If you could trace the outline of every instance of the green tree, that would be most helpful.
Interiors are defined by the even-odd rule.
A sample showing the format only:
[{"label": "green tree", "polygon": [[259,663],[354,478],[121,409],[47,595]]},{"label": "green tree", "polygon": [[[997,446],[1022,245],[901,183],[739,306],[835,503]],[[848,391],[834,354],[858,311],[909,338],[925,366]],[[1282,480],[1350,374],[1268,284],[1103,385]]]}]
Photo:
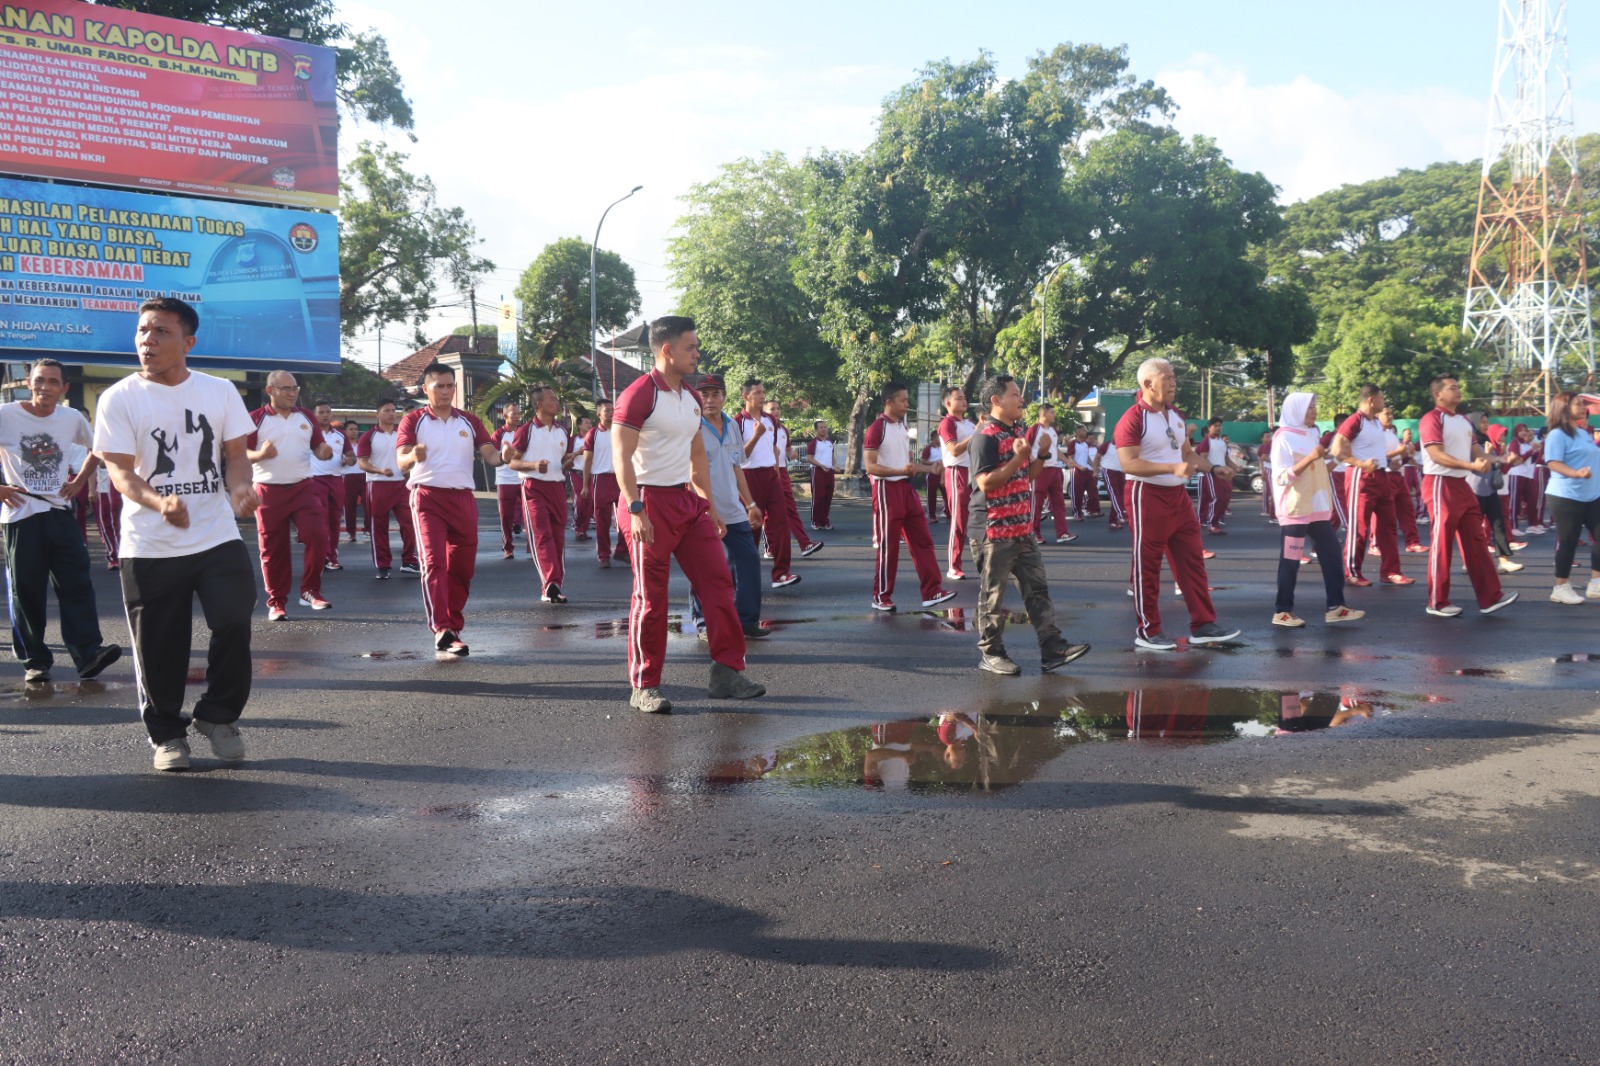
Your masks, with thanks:
[{"label": "green tree", "polygon": [[973,378],[990,362],[998,336],[1018,319],[1039,281],[1071,248],[1086,222],[1067,182],[1087,138],[1171,112],[1171,104],[1163,90],[1129,76],[1126,50],[1064,44],[1029,58],[1027,72],[1017,80],[1001,80],[988,54],[966,64],[934,63],[887,101],[864,162],[880,182],[917,190],[903,202],[913,205],[929,233],[919,268],[928,270],[938,288],[939,313],[950,325],[955,378]]},{"label": "green tree", "polygon": [[695,319],[707,366],[737,381],[752,376],[774,383],[768,390],[776,399],[805,406],[809,411],[839,407],[846,399],[839,352],[820,335],[821,304],[801,289],[794,278],[807,205],[805,168],[775,152],[759,159],[744,158],[723,166],[714,180],[693,186],[683,198],[686,207],[669,247],[668,262],[672,285],[681,291],[680,310]]},{"label": "green tree", "polygon": [[340,249],[341,273],[341,326],[347,337],[367,328],[408,321],[419,328],[435,305],[440,275],[458,290],[466,290],[495,265],[473,251],[482,242],[460,208],[441,208],[431,179],[409,173],[404,166],[406,156],[380,144],[362,141],[341,180]]},{"label": "green tree", "polygon": [[326,402],[336,407],[374,408],[380,399],[397,399],[399,392],[395,385],[364,366],[347,358],[342,359],[339,374],[308,374],[298,376],[302,389],[300,403],[309,408],[317,403]]},{"label": "green tree", "polygon": [[[1047,391],[1072,399],[1121,375],[1149,351],[1180,345],[1202,365],[1213,365],[1242,348],[1245,372],[1262,383],[1282,385],[1293,379],[1293,346],[1308,339],[1316,321],[1306,296],[1297,286],[1269,278],[1264,267],[1252,260],[1252,250],[1274,237],[1282,224],[1273,188],[1264,177],[1235,170],[1208,138],[1186,139],[1171,129],[1134,124],[1090,142],[1069,182],[1082,226],[1066,240],[1072,255],[1049,289],[1045,360]],[[1041,309],[1037,308],[1002,336],[1001,349],[1010,365],[1037,377]]]},{"label": "green tree", "polygon": [[[590,244],[579,237],[562,238],[546,246],[520,277],[514,295],[523,302],[519,352],[526,348],[529,357],[545,367],[578,361],[589,354],[590,297],[589,292]],[[638,312],[641,303],[633,270],[617,253],[601,250],[596,255],[597,327],[604,333],[623,330]]]},{"label": "green tree", "polygon": [[1327,417],[1354,410],[1363,384],[1379,385],[1397,417],[1415,418],[1433,406],[1428,382],[1440,374],[1472,375],[1475,369],[1460,328],[1461,301],[1437,298],[1399,280],[1389,280],[1371,289],[1361,305],[1343,314],[1334,332],[1336,343],[1326,363],[1326,380],[1317,390]]},{"label": "green tree", "polygon": [[335,48],[337,54],[339,99],[348,112],[360,119],[409,131],[415,123],[411,104],[405,95],[400,75],[390,56],[386,39],[374,31],[355,33],[337,17],[334,0],[90,0],[105,6],[286,38],[296,29],[307,43]]}]

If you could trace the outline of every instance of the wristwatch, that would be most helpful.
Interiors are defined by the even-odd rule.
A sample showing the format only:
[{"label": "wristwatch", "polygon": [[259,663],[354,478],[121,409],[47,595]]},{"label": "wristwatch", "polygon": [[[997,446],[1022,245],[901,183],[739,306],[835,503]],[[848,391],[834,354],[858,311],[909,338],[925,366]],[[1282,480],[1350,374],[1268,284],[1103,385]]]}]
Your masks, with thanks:
[{"label": "wristwatch", "polygon": [[637,499],[629,503],[627,510],[630,515],[635,515],[643,513],[644,509],[644,504],[642,499]]}]

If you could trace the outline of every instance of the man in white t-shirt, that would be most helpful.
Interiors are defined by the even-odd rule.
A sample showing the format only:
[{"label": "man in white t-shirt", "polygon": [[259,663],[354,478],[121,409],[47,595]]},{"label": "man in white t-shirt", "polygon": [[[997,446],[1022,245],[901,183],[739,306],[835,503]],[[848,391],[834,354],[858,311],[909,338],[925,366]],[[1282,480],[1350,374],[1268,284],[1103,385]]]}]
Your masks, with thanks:
[{"label": "man in white t-shirt", "polygon": [[[596,406],[598,424],[589,430],[584,438],[582,478],[583,494],[590,504],[589,509],[594,519],[598,564],[602,568],[609,568],[613,560],[627,562],[629,557],[624,535],[625,522],[618,511],[619,488],[613,461],[611,425],[613,406],[611,400],[600,400]],[[612,532],[614,524],[617,529],[614,549]]]},{"label": "man in white t-shirt", "polygon": [[395,402],[384,400],[376,408],[377,424],[361,436],[356,449],[358,465],[366,475],[368,521],[377,580],[391,577],[392,556],[389,538],[389,522],[392,515],[399,529],[401,541],[401,572],[414,574],[421,573],[418,559],[416,529],[411,517],[410,502],[406,478],[397,457],[398,421]]},{"label": "man in white t-shirt", "polygon": [[806,447],[807,462],[811,465],[812,489],[811,528],[821,531],[834,529],[831,523],[831,506],[835,490],[836,477],[841,468],[839,464],[840,452],[832,437],[827,421],[819,420],[814,423],[814,434]]},{"label": "man in white t-shirt", "polygon": [[772,556],[771,587],[775,589],[798,583],[801,577],[791,572],[792,556],[786,504],[779,478],[781,470],[786,469],[786,457],[780,458],[778,451],[778,421],[764,411],[766,400],[764,382],[750,377],[742,386],[743,407],[736,415],[745,444],[746,458],[744,468],[747,482],[754,499],[764,514],[763,530]]},{"label": "man in white t-shirt", "polygon": [[[514,538],[522,529],[522,515],[523,511],[521,479],[517,472],[505,464],[494,469],[503,559],[514,559]],[[500,450],[512,439],[521,424],[520,409],[513,401],[502,408],[502,424],[491,434],[491,442]]]},{"label": "man in white t-shirt", "polygon": [[102,392],[97,405],[94,448],[124,498],[121,582],[137,666],[141,715],[153,746],[156,770],[181,770],[189,767],[188,722],[182,713],[190,661],[194,601],[198,597],[210,632],[205,690],[193,708],[193,723],[223,761],[238,762],[246,751],[237,726],[251,687],[250,624],[256,597],[251,563],[235,520],[251,518],[258,504],[245,447],[253,425],[233,383],[189,370],[185,359],[195,343],[199,316],[187,302],[162,297],[141,304],[135,344],[142,369]]},{"label": "man in white t-shirt", "polygon": [[1044,507],[1048,505],[1052,514],[1055,528],[1055,543],[1061,544],[1070,543],[1078,538],[1069,531],[1064,485],[1065,463],[1061,455],[1061,444],[1054,406],[1047,402],[1039,405],[1037,423],[1028,429],[1026,437],[1036,456],[1044,460],[1039,476],[1034,480],[1033,531],[1037,540],[1043,544],[1042,522]]},{"label": "man in white t-shirt", "polygon": [[412,513],[420,546],[423,597],[427,621],[437,650],[462,657],[470,649],[460,638],[478,547],[478,518],[474,487],[474,454],[492,468],[502,464],[501,454],[493,446],[490,435],[476,415],[455,407],[456,377],[453,368],[435,361],[423,369],[423,390],[429,401],[426,407],[408,412],[396,431],[396,455],[401,472],[410,474]]},{"label": "man in white t-shirt", "polygon": [[256,514],[260,560],[266,594],[269,621],[284,621],[292,574],[289,527],[292,521],[305,548],[299,603],[318,611],[332,607],[320,592],[327,552],[327,517],[322,496],[312,474],[313,459],[331,460],[332,451],[312,413],[298,406],[299,386],[292,374],[278,369],[268,374],[266,386],[269,403],[250,413],[255,429],[247,443],[247,455],[252,464],[255,490],[261,502]]},{"label": "man in white t-shirt", "polygon": [[781,410],[777,401],[769,400],[764,409],[777,426],[776,449],[780,457],[779,484],[785,500],[785,513],[788,527],[800,550],[801,557],[806,558],[815,554],[825,546],[821,540],[812,540],[806,533],[800,520],[791,478],[788,471],[788,461],[792,458],[797,458],[798,449],[792,445],[789,432],[781,419]]},{"label": "man in white t-shirt", "polygon": [[972,495],[967,454],[975,428],[974,423],[966,417],[969,403],[963,387],[950,385],[944,391],[942,402],[946,413],[936,430],[943,467],[944,486],[951,518],[947,549],[947,577],[952,580],[963,580],[965,576],[962,566],[963,554],[967,542],[968,516]]},{"label": "man in white t-shirt", "polygon": [[117,645],[103,645],[87,550],[71,509],[71,502],[95,481],[99,460],[88,454],[78,474],[69,478],[69,452],[74,445],[85,450],[93,443],[89,424],[81,413],[60,403],[67,388],[62,364],[47,358],[35,362],[28,376],[31,400],[0,405],[0,460],[7,484],[0,485],[0,527],[3,531],[15,656],[24,663],[26,682],[48,682],[54,657],[46,640],[47,588],[54,586],[59,609],[61,635],[81,678],[92,678],[121,656]]},{"label": "man in white t-shirt", "polygon": [[588,435],[593,427],[593,421],[585,416],[578,419],[569,440],[569,456],[567,476],[571,492],[575,541],[585,541],[589,540],[588,531],[592,516],[592,501],[583,491],[583,481],[580,463]]},{"label": "man in white t-shirt", "polygon": [[1074,437],[1066,446],[1066,454],[1072,473],[1072,503],[1075,516],[1080,520],[1101,517],[1096,484],[1095,470],[1097,457],[1094,447],[1089,441],[1087,427],[1080,423],[1074,427]]},{"label": "man in white t-shirt", "polygon": [[322,500],[326,518],[326,558],[323,569],[330,571],[341,571],[343,567],[339,560],[340,529],[345,497],[344,474],[355,465],[354,447],[343,432],[333,424],[331,404],[325,401],[316,404],[313,409],[317,424],[330,451],[328,459],[313,457],[311,464],[311,478]]},{"label": "man in white t-shirt", "polygon": [[1229,443],[1223,435],[1223,420],[1218,416],[1209,420],[1197,452],[1208,461],[1212,470],[1199,478],[1199,521],[1210,535],[1226,535],[1222,525],[1231,501],[1233,478],[1236,472],[1229,464],[1230,454]]},{"label": "man in white t-shirt", "polygon": [[570,435],[559,417],[560,397],[552,388],[539,388],[532,397],[533,415],[501,448],[502,459],[522,478],[524,520],[540,577],[541,600],[558,605],[568,602],[560,587],[565,583],[564,568],[565,533],[568,520],[567,471],[571,461]]}]

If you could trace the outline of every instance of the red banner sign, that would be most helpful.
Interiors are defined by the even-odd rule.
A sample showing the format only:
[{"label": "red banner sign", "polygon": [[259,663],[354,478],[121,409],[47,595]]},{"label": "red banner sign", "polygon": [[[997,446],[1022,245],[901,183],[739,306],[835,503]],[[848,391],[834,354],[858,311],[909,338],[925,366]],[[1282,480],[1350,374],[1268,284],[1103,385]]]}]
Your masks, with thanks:
[{"label": "red banner sign", "polygon": [[27,4],[0,3],[0,172],[329,210],[337,208],[335,54],[332,49],[69,0],[38,0]]}]

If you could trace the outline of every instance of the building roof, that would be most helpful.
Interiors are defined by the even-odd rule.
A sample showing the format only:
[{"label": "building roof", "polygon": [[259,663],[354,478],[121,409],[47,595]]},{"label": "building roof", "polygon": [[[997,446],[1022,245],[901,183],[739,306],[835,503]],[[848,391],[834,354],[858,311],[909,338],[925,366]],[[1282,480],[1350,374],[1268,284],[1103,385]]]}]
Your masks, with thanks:
[{"label": "building roof", "polygon": [[598,370],[601,394],[605,397],[613,399],[635,381],[644,376],[645,372],[638,367],[603,350],[594,349],[586,362]]},{"label": "building roof", "polygon": [[471,351],[472,336],[451,334],[438,340],[383,369],[380,376],[405,390],[420,386],[423,370],[434,360],[449,362],[445,357],[450,355],[489,358],[498,358],[494,338],[477,337],[477,352]]}]

